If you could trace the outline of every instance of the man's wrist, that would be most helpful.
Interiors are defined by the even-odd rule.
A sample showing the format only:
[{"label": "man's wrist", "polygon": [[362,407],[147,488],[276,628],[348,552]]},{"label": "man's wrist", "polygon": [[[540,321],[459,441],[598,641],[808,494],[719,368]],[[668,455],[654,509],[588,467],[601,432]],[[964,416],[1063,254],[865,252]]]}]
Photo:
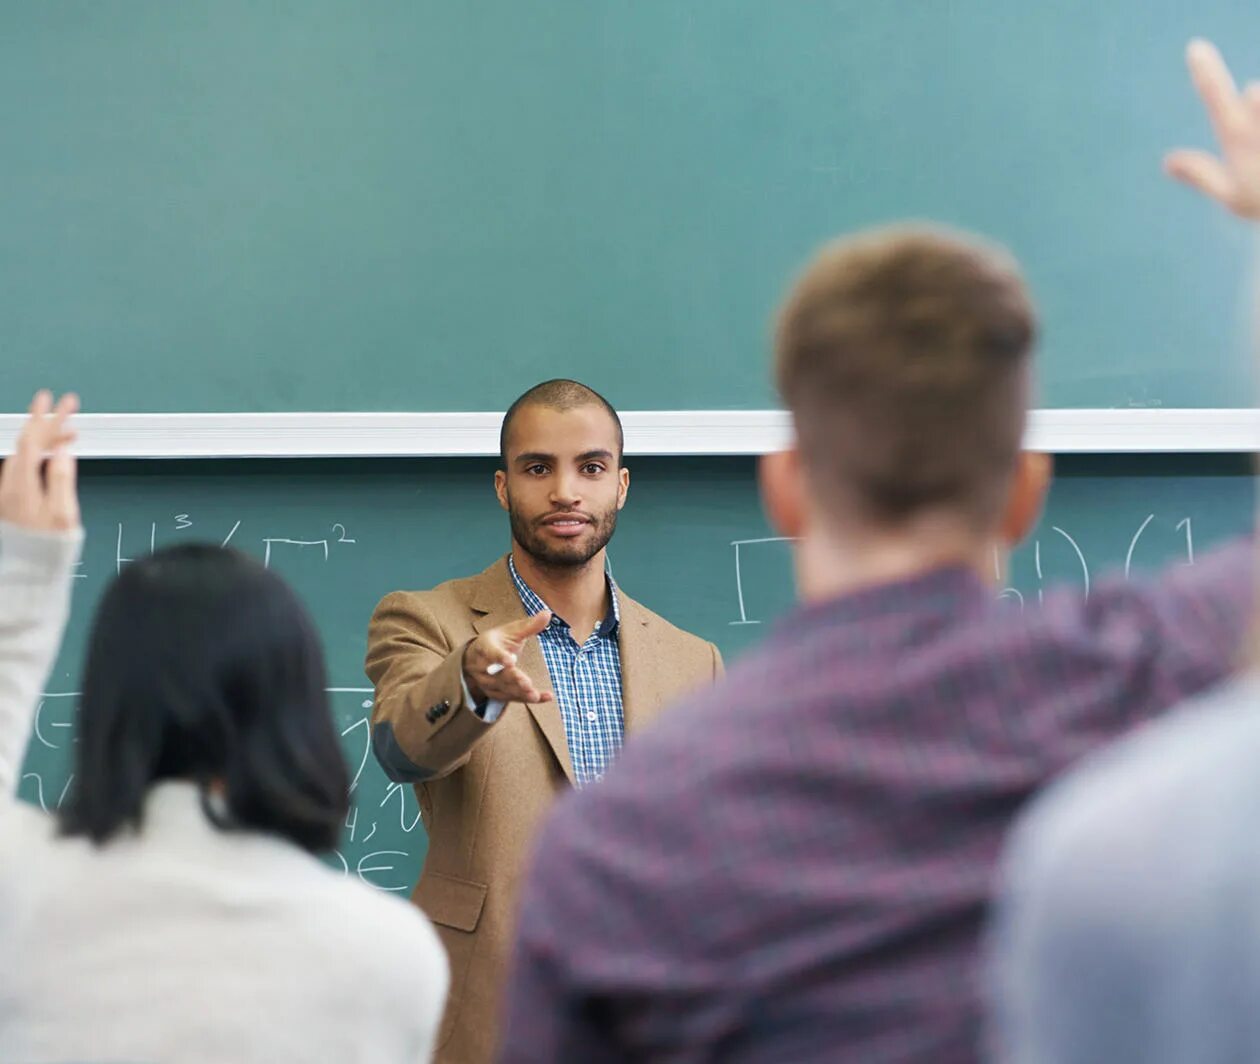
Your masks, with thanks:
[{"label": "man's wrist", "polygon": [[461,659],[461,681],[469,707],[474,707],[485,702],[487,697],[473,678],[467,666],[468,649],[472,646],[472,641],[465,646]]},{"label": "man's wrist", "polygon": [[465,672],[461,671],[461,686],[464,706],[480,718],[485,720],[485,710],[488,703],[485,698],[477,699],[472,691]]}]

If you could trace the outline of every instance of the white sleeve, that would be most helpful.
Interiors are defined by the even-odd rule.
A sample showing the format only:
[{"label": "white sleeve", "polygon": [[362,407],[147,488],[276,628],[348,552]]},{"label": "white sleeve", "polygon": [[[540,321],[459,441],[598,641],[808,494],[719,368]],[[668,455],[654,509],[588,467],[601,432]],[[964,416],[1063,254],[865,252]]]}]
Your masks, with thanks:
[{"label": "white sleeve", "polygon": [[82,530],[66,533],[36,533],[0,521],[0,802],[11,800],[16,791],[38,699],[56,656],[68,617],[73,570],[79,556],[83,538]]},{"label": "white sleeve", "polygon": [[489,699],[482,705],[478,706],[472,698],[466,679],[461,672],[461,683],[464,706],[486,724],[494,723],[502,713],[506,703],[498,700]]}]

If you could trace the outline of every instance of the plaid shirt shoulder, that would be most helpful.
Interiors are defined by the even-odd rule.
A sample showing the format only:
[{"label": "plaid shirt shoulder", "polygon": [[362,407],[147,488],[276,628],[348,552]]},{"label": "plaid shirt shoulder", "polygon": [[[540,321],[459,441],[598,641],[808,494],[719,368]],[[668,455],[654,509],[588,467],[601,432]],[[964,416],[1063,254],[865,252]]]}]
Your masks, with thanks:
[{"label": "plaid shirt shoulder", "polygon": [[1056,594],[1023,614],[993,602],[991,590],[963,570],[945,570],[799,611],[716,687],[666,717],[629,747],[599,789],[563,800],[540,838],[522,903],[503,1060],[668,1059],[674,1061],[972,1061],[980,1058],[979,942],[1004,831],[1025,800],[1067,765],[1115,736],[1230,674],[1252,609],[1252,546],[1248,542],[1152,581],[1102,581],[1089,596]]}]

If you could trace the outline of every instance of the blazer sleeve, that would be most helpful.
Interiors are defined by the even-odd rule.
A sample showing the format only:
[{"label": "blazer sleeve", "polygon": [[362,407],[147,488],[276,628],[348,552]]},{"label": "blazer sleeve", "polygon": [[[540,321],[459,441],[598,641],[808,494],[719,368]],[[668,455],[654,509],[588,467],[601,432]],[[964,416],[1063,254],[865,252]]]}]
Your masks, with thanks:
[{"label": "blazer sleeve", "polygon": [[463,656],[468,640],[453,646],[422,595],[398,591],[382,599],[370,620],[365,671],[376,689],[372,720],[372,745],[375,756],[389,778],[397,782],[421,782],[446,776],[467,762],[475,745],[494,727],[465,705],[462,671]]}]

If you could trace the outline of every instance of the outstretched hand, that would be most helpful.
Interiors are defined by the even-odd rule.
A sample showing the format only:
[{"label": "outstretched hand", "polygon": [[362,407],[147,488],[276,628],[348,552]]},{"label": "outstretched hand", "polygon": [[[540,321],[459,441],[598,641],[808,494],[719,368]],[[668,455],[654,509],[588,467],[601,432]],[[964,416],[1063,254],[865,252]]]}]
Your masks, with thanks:
[{"label": "outstretched hand", "polygon": [[544,610],[536,614],[489,630],[483,633],[466,648],[463,661],[464,677],[470,692],[479,701],[486,699],[507,703],[515,701],[537,703],[551,701],[554,696],[549,692],[539,690],[517,663],[518,656],[528,640],[543,631],[551,621],[552,613]]},{"label": "outstretched hand", "polygon": [[1227,65],[1214,45],[1204,40],[1193,40],[1187,48],[1187,62],[1195,88],[1203,103],[1217,139],[1220,156],[1202,150],[1178,149],[1165,157],[1164,166],[1168,174],[1220,203],[1239,217],[1260,221],[1260,83],[1251,82],[1240,93]]},{"label": "outstretched hand", "polygon": [[78,529],[80,516],[76,485],[76,461],[67,449],[76,436],[68,421],[78,409],[78,397],[67,393],[54,406],[51,392],[41,390],[32,400],[27,421],[17,439],[14,450],[0,468],[0,520],[37,532],[62,532]]}]

